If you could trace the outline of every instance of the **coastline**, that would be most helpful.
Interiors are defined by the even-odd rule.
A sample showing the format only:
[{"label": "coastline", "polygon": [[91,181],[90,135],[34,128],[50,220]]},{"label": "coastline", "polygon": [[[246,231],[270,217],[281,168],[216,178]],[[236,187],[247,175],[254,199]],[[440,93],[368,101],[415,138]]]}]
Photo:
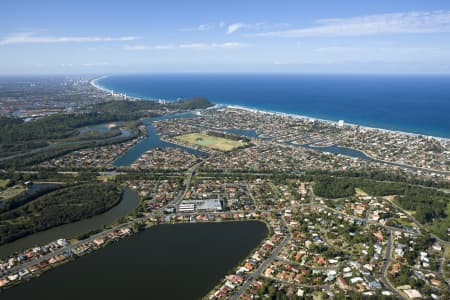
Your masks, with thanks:
[{"label": "coastline", "polygon": [[103,75],[103,76],[93,79],[90,81],[90,84],[94,87],[104,92],[112,93],[112,90],[109,90],[98,84],[97,81],[108,77],[107,75]]},{"label": "coastline", "polygon": [[[274,111],[238,105],[232,105],[224,103],[224,104],[219,103],[214,106],[214,108],[226,107],[227,108],[243,110],[248,112],[265,114],[274,115],[312,121],[317,121],[336,126],[338,125],[338,122],[331,120],[313,117],[304,115]],[[432,138],[439,141],[443,141],[450,144],[450,138],[404,131],[400,130],[389,129],[364,125],[357,124],[353,123],[344,123],[344,127],[358,127],[365,130],[374,131],[381,131],[381,133],[407,135],[405,136],[417,137],[421,136],[425,137]],[[109,77],[109,75],[104,75],[90,81],[90,84],[94,87],[104,92],[111,93],[114,91],[101,86],[97,81]],[[165,99],[156,99],[141,97],[132,96],[128,96],[129,99],[152,101],[167,100]]]},{"label": "coastline", "polygon": [[[235,105],[227,105],[225,104],[221,106],[234,109],[238,109],[247,111],[255,113],[259,113],[272,115],[276,115],[284,117],[289,117],[298,119],[323,122],[332,125],[337,126],[338,122],[330,120],[324,119],[308,116],[298,114],[294,114],[274,111],[251,108],[243,106]],[[345,123],[343,127],[358,127],[367,130],[371,130],[380,131],[384,133],[399,134],[415,137],[421,136],[425,137],[429,137],[441,141],[450,142],[450,138],[428,135],[416,133],[397,130],[374,127],[352,123]]]}]

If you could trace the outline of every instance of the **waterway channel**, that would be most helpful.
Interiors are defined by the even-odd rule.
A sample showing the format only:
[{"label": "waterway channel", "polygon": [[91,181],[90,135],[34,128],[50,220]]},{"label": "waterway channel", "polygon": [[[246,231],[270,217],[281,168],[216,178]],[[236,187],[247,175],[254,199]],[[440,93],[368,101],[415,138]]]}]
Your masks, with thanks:
[{"label": "waterway channel", "polygon": [[143,120],[143,122],[147,128],[147,137],[135,145],[112,163],[115,167],[128,166],[132,164],[141,156],[147,151],[156,148],[164,148],[168,147],[177,148],[187,152],[195,155],[200,156],[207,155],[204,152],[190,148],[175,144],[167,142],[161,140],[160,137],[152,123],[153,121],[171,118],[175,117],[176,115],[167,116],[154,118],[147,118]]},{"label": "waterway channel", "polygon": [[110,224],[122,217],[132,213],[139,203],[139,198],[136,192],[128,188],[125,188],[121,201],[115,206],[106,212],[88,219],[59,226],[27,236],[10,243],[0,246],[0,258],[4,258],[13,253],[20,250],[29,248],[38,245],[42,245],[60,238],[73,238],[89,231],[101,228]]}]

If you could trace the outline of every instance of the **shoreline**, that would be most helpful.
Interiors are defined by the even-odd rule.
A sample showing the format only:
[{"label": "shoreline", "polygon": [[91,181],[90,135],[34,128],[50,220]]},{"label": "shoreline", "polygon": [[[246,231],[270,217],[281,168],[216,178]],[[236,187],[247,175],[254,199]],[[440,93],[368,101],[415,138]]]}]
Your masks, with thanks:
[{"label": "shoreline", "polygon": [[[245,106],[238,105],[222,104],[218,103],[212,108],[228,108],[242,110],[250,112],[264,114],[295,118],[304,120],[317,121],[336,126],[339,125],[337,121],[319,118],[298,114],[281,112],[249,107]],[[383,133],[404,135],[412,137],[418,137],[420,136],[425,137],[432,138],[439,141],[443,141],[450,144],[450,138],[404,131],[400,130],[389,129],[364,125],[353,123],[344,123],[344,127],[349,127],[351,128],[358,127],[362,129],[369,130],[381,131]],[[104,92],[111,93],[114,91],[109,89],[105,87],[98,84],[97,81],[106,78],[110,75],[105,75],[94,79],[89,82],[94,87]],[[172,101],[174,100],[160,99],[155,99],[142,97],[128,96],[128,98],[137,100],[154,101],[164,100],[167,101]]]},{"label": "shoreline", "polygon": [[[221,106],[229,108],[243,110],[255,113],[274,115],[285,117],[289,117],[298,119],[323,122],[332,125],[337,126],[338,122],[330,120],[297,114],[287,113],[267,110],[245,107],[246,106],[220,104]],[[344,127],[358,127],[362,129],[369,130],[373,130],[380,131],[384,133],[399,134],[415,137],[421,136],[424,137],[428,137],[442,141],[450,142],[450,138],[441,137],[437,136],[423,134],[404,131],[398,130],[388,129],[363,125],[352,123],[344,123]]]},{"label": "shoreline", "polygon": [[99,77],[91,80],[90,82],[90,86],[91,85],[96,88],[104,92],[111,93],[112,91],[113,90],[109,90],[98,84],[97,81],[108,77],[109,76],[106,75]]}]

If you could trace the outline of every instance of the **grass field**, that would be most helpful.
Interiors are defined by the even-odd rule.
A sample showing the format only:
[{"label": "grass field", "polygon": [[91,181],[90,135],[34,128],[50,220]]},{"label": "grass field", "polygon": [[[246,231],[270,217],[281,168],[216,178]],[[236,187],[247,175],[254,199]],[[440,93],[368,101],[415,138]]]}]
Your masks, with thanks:
[{"label": "grass field", "polygon": [[7,188],[5,187],[9,184],[10,180],[8,179],[0,179],[0,190],[3,190]]},{"label": "grass field", "polygon": [[355,193],[356,191],[357,196],[367,196],[367,193],[363,190],[359,188],[355,188]]},{"label": "grass field", "polygon": [[239,147],[247,145],[245,142],[228,139],[214,136],[203,133],[192,133],[190,134],[182,135],[175,138],[192,145],[197,145],[206,147],[217,150],[225,151],[229,151]]},{"label": "grass field", "polygon": [[8,199],[12,198],[25,191],[25,189],[23,186],[19,185],[15,185],[15,186],[9,188],[3,191],[2,196],[4,199]]}]

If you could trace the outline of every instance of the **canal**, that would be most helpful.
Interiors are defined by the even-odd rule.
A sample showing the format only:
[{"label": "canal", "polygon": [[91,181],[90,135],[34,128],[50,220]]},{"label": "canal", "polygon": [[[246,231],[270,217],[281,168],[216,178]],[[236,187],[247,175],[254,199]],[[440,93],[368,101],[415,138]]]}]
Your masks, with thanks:
[{"label": "canal", "polygon": [[210,290],[257,246],[268,234],[266,224],[256,221],[241,222],[160,225],[136,234],[77,260],[56,268],[40,277],[5,291],[0,297],[2,299],[32,299],[37,297],[44,299],[121,299],[199,299]]},{"label": "canal", "polygon": [[370,160],[370,158],[361,151],[350,148],[343,147],[336,145],[321,147],[323,146],[314,146],[310,144],[305,144],[307,145],[301,145],[304,147],[310,149],[316,150],[322,152],[326,152],[336,154],[338,154],[350,157],[357,158],[364,160]]},{"label": "canal", "polygon": [[191,117],[196,115],[190,113],[178,113],[180,114],[166,115],[158,117],[150,118],[143,119],[143,122],[147,129],[147,137],[127,151],[113,162],[113,165],[117,167],[128,166],[132,164],[143,154],[147,151],[156,148],[166,148],[168,147],[177,148],[187,152],[199,156],[203,156],[207,153],[190,148],[163,141],[160,138],[160,137],[152,123],[153,121],[164,120],[172,118],[176,118]]},{"label": "canal", "polygon": [[30,248],[37,245],[42,245],[60,238],[73,238],[89,231],[97,229],[109,225],[120,218],[127,215],[135,210],[139,203],[139,198],[136,192],[127,188],[124,191],[121,201],[115,206],[106,212],[88,219],[55,227],[45,231],[39,232],[0,246],[0,258],[4,258],[20,250]]}]

